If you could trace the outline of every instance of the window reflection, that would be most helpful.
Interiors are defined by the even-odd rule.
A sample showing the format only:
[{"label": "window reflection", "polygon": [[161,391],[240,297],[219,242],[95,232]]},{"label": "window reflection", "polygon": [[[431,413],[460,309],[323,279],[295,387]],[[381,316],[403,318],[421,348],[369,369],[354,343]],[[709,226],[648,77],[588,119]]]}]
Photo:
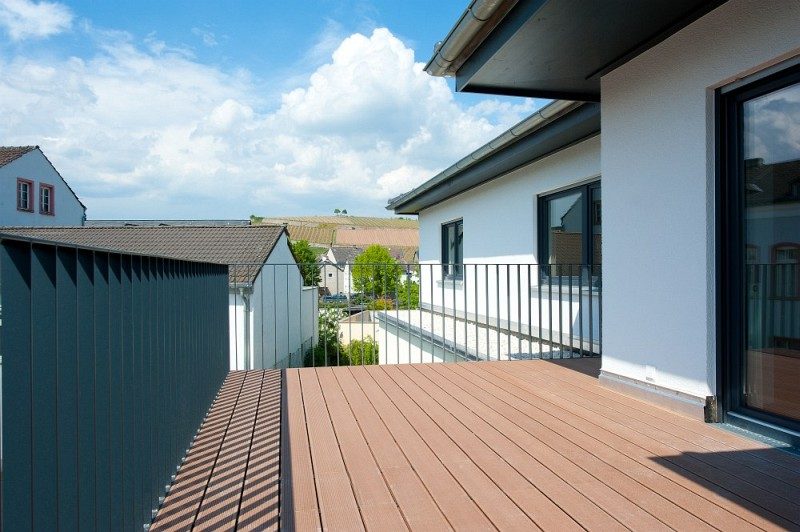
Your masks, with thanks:
[{"label": "window reflection", "polygon": [[745,401],[750,407],[800,420],[800,334],[800,85],[796,84],[766,95],[745,102],[742,107],[745,216],[745,246],[746,296],[747,350],[745,360]]}]

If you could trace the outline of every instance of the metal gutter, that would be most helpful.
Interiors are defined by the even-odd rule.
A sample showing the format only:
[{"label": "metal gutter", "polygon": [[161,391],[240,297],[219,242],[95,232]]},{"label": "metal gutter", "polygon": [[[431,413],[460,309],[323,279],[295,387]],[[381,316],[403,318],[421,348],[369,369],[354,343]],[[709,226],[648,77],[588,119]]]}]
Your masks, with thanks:
[{"label": "metal gutter", "polygon": [[576,102],[565,100],[556,100],[537,111],[494,139],[471,153],[421,185],[401,195],[389,200],[386,210],[393,210],[412,199],[440,185],[456,174],[483,160],[495,152],[502,149],[569,112],[581,106],[584,102]]},{"label": "metal gutter", "polygon": [[433,76],[444,76],[453,75],[455,71],[463,60],[458,61],[461,55],[470,47],[474,49],[477,44],[473,42],[482,32],[484,37],[488,32],[482,31],[487,23],[497,14],[505,14],[518,0],[473,0],[443,41],[436,43],[433,56],[425,66],[424,70]]}]

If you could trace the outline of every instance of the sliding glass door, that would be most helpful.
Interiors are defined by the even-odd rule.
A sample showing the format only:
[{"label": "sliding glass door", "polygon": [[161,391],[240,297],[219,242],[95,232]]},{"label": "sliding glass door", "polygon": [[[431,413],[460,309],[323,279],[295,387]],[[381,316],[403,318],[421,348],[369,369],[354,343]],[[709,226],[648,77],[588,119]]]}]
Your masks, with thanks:
[{"label": "sliding glass door", "polygon": [[726,159],[721,177],[724,194],[721,222],[723,226],[721,248],[724,254],[721,272],[724,278],[721,317],[725,330],[723,362],[727,367],[727,405],[731,413],[785,428],[790,431],[800,429],[800,72],[794,71],[771,77],[724,96],[722,109]]}]

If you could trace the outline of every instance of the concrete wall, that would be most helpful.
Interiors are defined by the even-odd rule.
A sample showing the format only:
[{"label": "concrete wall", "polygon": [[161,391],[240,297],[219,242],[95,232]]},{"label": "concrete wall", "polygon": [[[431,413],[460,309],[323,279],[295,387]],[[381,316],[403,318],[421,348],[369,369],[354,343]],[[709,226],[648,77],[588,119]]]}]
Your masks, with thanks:
[{"label": "concrete wall", "polygon": [[[0,226],[81,226],[84,221],[84,209],[72,192],[50,163],[39,150],[35,149],[6,165],[0,168]],[[17,211],[17,178],[33,181],[33,212]],[[42,183],[54,186],[54,215],[44,215],[39,213],[39,187]]]},{"label": "concrete wall", "polygon": [[[253,283],[252,292],[249,296],[249,316],[245,312],[245,302],[241,294],[231,294],[231,344],[230,357],[232,369],[285,367],[302,365],[303,352],[317,343],[318,335],[318,300],[316,287],[302,287],[302,277],[291,253],[286,236],[282,235]],[[249,364],[245,363],[246,344],[249,335]]]},{"label": "concrete wall", "polygon": [[[526,266],[538,263],[537,226],[537,196],[598,178],[600,173],[600,137],[597,136],[528,165],[507,175],[420,212],[420,300],[422,305],[438,309],[455,309],[460,316],[466,311],[470,317],[496,324],[539,328],[540,318],[542,331],[572,331],[574,336],[592,337],[596,341],[599,336],[599,298],[596,290],[591,291],[586,280],[578,287],[578,273],[576,269],[573,292],[570,296],[567,283],[559,292],[557,285],[550,294],[549,287],[543,287],[540,297],[538,268]],[[463,281],[442,280],[441,257],[441,225],[460,218],[464,221],[463,253],[466,269]],[[553,313],[548,309],[551,296],[554,300]],[[488,264],[509,266],[484,266]]]},{"label": "concrete wall", "polygon": [[602,78],[603,272],[603,371],[665,387],[701,398],[716,392],[715,250],[714,177],[715,166],[713,97],[715,89],[795,55],[800,47],[800,2],[760,2],[753,0],[731,0],[683,30]]}]

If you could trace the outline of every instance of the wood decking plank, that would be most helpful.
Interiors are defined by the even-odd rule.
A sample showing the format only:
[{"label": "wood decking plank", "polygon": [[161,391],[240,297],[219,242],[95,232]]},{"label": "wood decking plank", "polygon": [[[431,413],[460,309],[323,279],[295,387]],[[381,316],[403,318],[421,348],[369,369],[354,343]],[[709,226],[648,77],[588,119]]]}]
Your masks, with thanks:
[{"label": "wood decking plank", "polygon": [[486,366],[484,370],[490,372],[502,372],[505,380],[504,388],[515,396],[516,400],[530,403],[541,402],[554,410],[560,419],[564,419],[567,413],[575,415],[584,430],[596,427],[605,432],[601,437],[609,441],[616,441],[621,445],[630,444],[640,448],[642,453],[632,455],[636,460],[646,464],[670,479],[702,495],[710,501],[717,501],[718,504],[746,520],[761,527],[769,527],[772,522],[791,527],[790,522],[767,509],[768,517],[764,517],[762,508],[741,495],[741,484],[727,482],[727,488],[715,481],[713,469],[698,461],[674,460],[675,450],[664,445],[627,427],[624,423],[615,422],[586,409],[572,404],[578,399],[575,394],[565,396],[557,394],[563,387],[559,384],[554,385],[546,380],[536,383],[532,383],[517,377],[518,372],[508,373],[509,368],[503,368],[495,364]]},{"label": "wood decking plank", "polygon": [[280,447],[281,407],[281,370],[265,370],[252,440],[236,522],[237,529],[250,530],[277,530],[279,526]]},{"label": "wood decking plank", "polygon": [[245,379],[245,372],[231,372],[227,376],[200,429],[183,463],[177,473],[174,481],[150,529],[154,532],[184,530],[192,526],[209,478],[221,447],[224,434],[229,424]]},{"label": "wood decking plank", "polygon": [[300,376],[313,469],[323,528],[334,530],[349,530],[364,529],[364,525],[358,506],[353,488],[336,437],[331,420],[318,379],[317,370],[313,368],[305,368],[297,371]]},{"label": "wood decking plank", "polygon": [[524,480],[513,474],[513,470],[500,460],[495,460],[489,455],[478,457],[487,459],[484,467],[497,466],[496,477],[492,478],[473,462],[468,453],[463,451],[460,445],[451,439],[447,432],[441,428],[429,417],[427,412],[418,405],[390,378],[382,367],[369,367],[367,372],[387,393],[397,408],[436,454],[438,458],[458,481],[464,489],[476,502],[497,527],[501,529],[532,528],[537,525],[510,499],[495,482],[503,482],[501,475],[508,475],[506,484],[514,483],[515,487],[527,487]]},{"label": "wood decking plank", "polygon": [[246,375],[242,390],[227,431],[224,437],[221,449],[195,520],[194,529],[201,530],[234,530],[237,516],[241,491],[248,459],[263,380],[263,371],[249,371]]},{"label": "wood decking plank", "polygon": [[358,386],[350,372],[338,371],[333,373],[373,454],[375,460],[396,500],[401,511],[409,525],[413,528],[442,530],[450,526],[406,457],[403,449],[397,442],[383,423],[369,399]]},{"label": "wood decking plank", "polygon": [[[445,408],[469,430],[484,440],[486,445],[506,460],[552,500],[547,506],[540,502],[535,505],[533,518],[548,519],[547,528],[551,529],[557,524],[548,521],[567,511],[584,526],[597,526],[606,530],[625,528],[613,517],[615,509],[630,516],[628,525],[654,527],[664,527],[656,519],[616,493],[610,493],[576,466],[557,456],[558,449],[549,449],[540,441],[510,423],[502,423],[503,418],[484,406],[480,401],[444,381],[436,371],[457,366],[448,364],[438,367],[420,365],[408,367],[408,371],[416,371],[419,375],[413,379],[417,385]],[[559,523],[556,528],[575,527],[575,522],[570,517],[570,523]],[[409,383],[404,383],[403,387],[409,389],[413,386]],[[544,451],[530,453],[529,448]],[[479,416],[491,412],[487,419]],[[426,405],[426,410],[430,410],[434,405]]]},{"label": "wood decking plank", "polygon": [[571,389],[580,390],[592,397],[601,397],[623,409],[634,418],[649,423],[670,434],[710,451],[721,453],[729,451],[738,451],[730,459],[767,477],[765,483],[770,484],[770,477],[786,483],[795,490],[800,489],[800,476],[795,472],[800,458],[791,454],[754,440],[748,441],[747,448],[743,448],[743,442],[741,437],[722,430],[718,430],[701,421],[667,411],[640,400],[603,387],[595,378],[594,383],[586,382],[582,379],[570,379],[568,367],[551,364],[545,364],[536,372],[551,375]]},{"label": "wood decking plank", "polygon": [[409,461],[452,527],[456,529],[477,529],[486,530],[495,528],[450,472],[441,462],[408,420],[402,414],[391,400],[387,392],[370,377],[367,369],[363,367],[347,368],[364,395],[368,397],[384,424],[405,453]]},{"label": "wood decking plank", "polygon": [[[432,368],[452,384],[462,390],[461,394],[453,392],[457,399],[476,404],[476,410],[485,420],[492,419],[497,427],[512,424],[536,438],[539,443],[530,442],[525,448],[549,448],[568,457],[613,489],[617,490],[673,527],[680,529],[707,529],[713,526],[742,529],[752,525],[710,504],[692,492],[658,475],[652,470],[617,452],[603,441],[593,439],[567,425],[560,412],[547,413],[523,402],[502,390],[503,380],[483,382],[473,377],[468,368],[460,367]],[[512,426],[508,432],[514,435],[512,439],[519,444],[530,441],[528,437],[518,434]]]},{"label": "wood decking plank", "polygon": [[[385,481],[356,420],[332,372],[332,368],[318,368],[316,372],[341,454],[350,477],[356,500],[368,530],[380,525],[382,529],[396,530],[406,528],[407,525]],[[378,507],[380,511],[368,511],[373,506]]]},{"label": "wood decking plank", "polygon": [[[573,404],[579,405],[611,420],[620,423],[637,432],[671,448],[678,454],[673,459],[682,463],[702,462],[697,468],[714,477],[712,480],[723,486],[736,487],[742,496],[765,508],[770,508],[784,518],[800,524],[800,490],[782,481],[730,459],[738,454],[730,451],[723,453],[710,451],[691,441],[681,438],[668,429],[662,429],[653,425],[651,420],[645,420],[643,415],[632,409],[625,409],[603,397],[568,394],[575,397]],[[521,379],[542,382],[543,376],[527,368],[517,374]],[[741,440],[742,445],[749,444],[746,440]],[[708,426],[709,431],[719,430]],[[558,390],[563,394],[565,390]]]},{"label": "wood decking plank", "polygon": [[280,467],[281,481],[280,506],[281,528],[288,530],[294,529],[315,530],[321,528],[321,523],[312,463],[310,445],[307,432],[307,423],[298,369],[286,369],[284,373],[282,408]]}]

